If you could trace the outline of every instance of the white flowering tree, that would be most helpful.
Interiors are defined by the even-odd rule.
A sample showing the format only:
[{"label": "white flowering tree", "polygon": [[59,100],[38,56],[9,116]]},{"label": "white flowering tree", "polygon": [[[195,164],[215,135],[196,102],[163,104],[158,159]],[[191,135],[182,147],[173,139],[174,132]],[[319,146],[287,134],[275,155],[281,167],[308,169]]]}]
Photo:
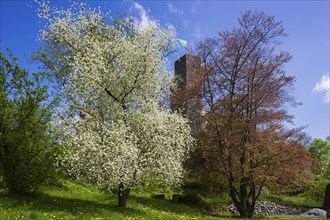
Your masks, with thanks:
[{"label": "white flowering tree", "polygon": [[[148,180],[149,176],[157,179],[170,186],[179,185],[182,172],[182,163],[193,141],[187,121],[178,114],[167,111],[161,104],[171,85],[171,75],[168,69],[167,56],[174,48],[174,31],[172,27],[162,29],[156,21],[147,27],[141,27],[125,19],[121,20],[115,20],[100,11],[88,8],[83,4],[74,3],[71,7],[65,10],[59,10],[41,2],[38,15],[47,21],[41,37],[56,55],[56,65],[65,66],[66,72],[58,73],[63,83],[63,92],[68,101],[63,108],[61,123],[62,128],[66,130],[63,140],[68,147],[62,162],[70,173],[79,178],[84,178],[96,184],[99,188],[110,191],[118,188],[118,203],[119,207],[125,207],[127,198],[132,187]],[[52,68],[59,71],[64,68]]]}]

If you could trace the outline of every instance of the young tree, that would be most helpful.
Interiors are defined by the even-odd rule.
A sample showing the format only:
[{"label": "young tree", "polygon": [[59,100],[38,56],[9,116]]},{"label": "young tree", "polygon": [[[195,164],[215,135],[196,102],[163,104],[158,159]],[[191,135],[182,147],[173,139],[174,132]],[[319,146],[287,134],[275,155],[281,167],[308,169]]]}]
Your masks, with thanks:
[{"label": "young tree", "polygon": [[46,182],[54,173],[54,157],[52,152],[54,147],[54,139],[50,132],[50,124],[52,109],[52,105],[48,99],[47,87],[41,84],[44,77],[44,73],[38,73],[30,74],[25,70],[20,68],[17,62],[17,58],[13,57],[9,50],[7,59],[2,51],[0,54],[0,169],[10,193],[15,194],[25,194],[33,192],[42,184]]},{"label": "young tree", "polygon": [[38,15],[47,20],[48,24],[42,34],[42,39],[53,48],[61,48],[54,53],[62,66],[66,66],[65,77],[63,91],[68,101],[67,105],[63,109],[60,125],[66,129],[66,135],[63,141],[68,147],[63,163],[71,174],[79,178],[84,178],[96,184],[99,188],[110,191],[118,187],[118,207],[125,207],[127,198],[133,186],[144,182],[151,178],[155,178],[167,185],[173,186],[180,183],[182,169],[181,165],[193,141],[186,119],[175,113],[172,114],[161,106],[165,94],[169,93],[171,83],[170,76],[167,66],[167,55],[173,51],[174,28],[162,29],[156,21],[147,27],[136,26],[127,19],[115,20],[98,10],[89,9],[83,4],[75,4],[67,10],[50,9],[47,4],[42,4]]},{"label": "young tree", "polygon": [[330,177],[330,136],[329,136],[325,139],[327,140],[317,139],[319,138],[313,139],[313,140],[311,144],[308,148],[308,150],[321,164],[322,168],[321,175],[326,178],[329,179]]},{"label": "young tree", "polygon": [[201,98],[204,109],[200,115],[204,120],[204,131],[200,138],[208,149],[206,157],[211,164],[220,167],[224,172],[229,185],[229,193],[241,216],[251,218],[254,212],[255,203],[259,196],[262,187],[266,185],[270,188],[280,184],[297,184],[301,176],[307,174],[310,164],[309,155],[300,143],[303,138],[303,134],[300,129],[285,130],[284,126],[286,122],[291,122],[293,117],[286,112],[286,104],[297,105],[292,95],[292,86],[295,79],[284,72],[284,66],[292,57],[286,52],[275,53],[274,45],[279,43],[278,38],[286,35],[281,23],[261,12],[245,11],[239,21],[239,27],[229,31],[220,32],[217,37],[205,39],[197,46],[197,54],[201,59],[202,65],[193,82],[177,95],[177,101],[181,102],[197,95]]}]

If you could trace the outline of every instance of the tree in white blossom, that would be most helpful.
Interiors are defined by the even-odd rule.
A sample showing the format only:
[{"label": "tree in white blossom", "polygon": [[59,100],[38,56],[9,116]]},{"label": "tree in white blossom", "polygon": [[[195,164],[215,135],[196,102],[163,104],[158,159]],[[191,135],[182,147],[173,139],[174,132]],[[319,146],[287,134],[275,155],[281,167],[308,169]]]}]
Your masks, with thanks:
[{"label": "tree in white blossom", "polygon": [[[174,38],[175,32],[172,26],[164,30],[156,21],[146,27],[137,26],[128,19],[116,20],[98,10],[87,8],[85,4],[74,3],[70,8],[63,10],[52,8],[47,4],[41,2],[38,11],[38,16],[46,20],[46,25],[41,34],[42,40],[46,43],[48,51],[56,53],[56,65],[66,68],[52,68],[56,75],[62,77],[63,87],[63,93],[68,101],[63,108],[62,117],[59,124],[66,130],[63,141],[68,147],[62,163],[71,174],[77,177],[86,179],[96,184],[99,188],[110,191],[118,188],[118,204],[121,208],[126,206],[126,200],[132,187],[145,182],[149,177],[156,178],[169,186],[176,186],[180,183],[182,171],[182,163],[193,142],[187,120],[178,114],[166,110],[162,104],[171,87],[171,74],[168,68],[167,56],[174,50]],[[65,69],[65,72],[56,72]]]}]

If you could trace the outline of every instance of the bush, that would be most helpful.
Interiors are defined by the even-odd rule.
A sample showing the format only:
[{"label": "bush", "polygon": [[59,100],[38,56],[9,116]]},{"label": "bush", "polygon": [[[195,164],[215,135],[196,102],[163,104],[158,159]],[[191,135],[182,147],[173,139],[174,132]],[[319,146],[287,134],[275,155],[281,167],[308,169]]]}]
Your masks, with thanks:
[{"label": "bush", "polygon": [[198,189],[195,189],[191,190],[186,190],[183,194],[178,201],[195,207],[210,215],[217,215],[222,213],[227,210],[228,204],[229,206],[232,202],[232,201],[228,194],[215,195],[214,193],[208,193],[202,190]]},{"label": "bush", "polygon": [[191,170],[186,169],[184,174],[183,181],[183,188],[190,189],[196,189],[201,188],[201,185],[199,179],[199,175],[198,173]]},{"label": "bush", "polygon": [[41,82],[43,78],[43,73],[29,74],[27,71],[20,68],[17,63],[17,58],[13,57],[10,51],[8,60],[1,51],[0,56],[0,123],[0,168],[2,179],[12,194],[25,194],[33,192],[42,184],[46,182],[52,175],[54,170],[53,138],[50,131],[51,109],[52,106],[48,99],[47,86],[41,86]]},{"label": "bush", "polygon": [[52,153],[49,149],[45,149],[41,146],[34,146],[32,150],[28,149],[21,145],[16,151],[10,151],[10,160],[5,160],[3,163],[4,168],[6,169],[4,173],[5,178],[4,179],[9,190],[10,194],[27,194],[32,193],[40,186],[48,181],[53,176],[54,172],[54,159]]},{"label": "bush", "polygon": [[330,181],[321,177],[319,177],[314,180],[306,180],[305,183],[305,190],[303,194],[303,196],[322,204],[323,203],[326,186],[330,183]]},{"label": "bush", "polygon": [[183,180],[184,188],[189,189],[201,189],[207,192],[215,193],[218,195],[228,192],[229,188],[225,175],[221,169],[214,169],[215,165],[211,161],[207,161],[204,154],[211,150],[206,147],[197,146],[191,157],[187,163],[185,167],[185,171]]},{"label": "bush", "polygon": [[187,192],[179,199],[179,203],[180,202],[188,204],[199,207],[206,207],[208,205],[205,200],[203,196],[200,194],[196,194],[191,192]]}]

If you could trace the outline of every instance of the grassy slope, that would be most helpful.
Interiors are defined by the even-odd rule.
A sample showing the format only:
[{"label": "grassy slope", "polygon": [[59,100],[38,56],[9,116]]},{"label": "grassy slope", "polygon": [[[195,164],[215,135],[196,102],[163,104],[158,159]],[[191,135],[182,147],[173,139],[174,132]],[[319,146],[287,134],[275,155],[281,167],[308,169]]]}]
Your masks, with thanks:
[{"label": "grassy slope", "polygon": [[150,219],[229,219],[225,217],[218,218],[202,215],[196,210],[186,205],[166,200],[165,201],[152,199],[150,195],[144,194],[133,193],[128,200],[128,207],[125,209],[120,209],[116,207],[116,196],[103,194],[93,187],[84,187],[71,182],[65,181],[62,188],[50,187],[42,189],[35,196],[7,196],[4,192],[0,192],[0,220],[31,219],[83,219],[97,220],[110,219],[128,219],[126,220]]},{"label": "grassy slope", "polygon": [[152,199],[150,196],[134,193],[129,197],[127,208],[123,210],[116,207],[116,196],[103,194],[93,187],[84,187],[71,182],[65,181],[62,188],[48,187],[41,190],[36,195],[30,196],[7,196],[4,192],[0,193],[0,220],[11,219],[92,219],[96,220],[107,219],[214,219],[216,218],[203,216],[191,207],[185,205],[172,202],[167,200],[163,201]]},{"label": "grassy slope", "polygon": [[267,195],[260,198],[262,200],[275,202],[275,203],[286,206],[298,208],[300,210],[305,211],[309,210],[313,208],[318,208],[322,209],[322,202],[316,200],[305,196],[303,195],[292,196],[282,195],[281,196],[277,195]]}]

